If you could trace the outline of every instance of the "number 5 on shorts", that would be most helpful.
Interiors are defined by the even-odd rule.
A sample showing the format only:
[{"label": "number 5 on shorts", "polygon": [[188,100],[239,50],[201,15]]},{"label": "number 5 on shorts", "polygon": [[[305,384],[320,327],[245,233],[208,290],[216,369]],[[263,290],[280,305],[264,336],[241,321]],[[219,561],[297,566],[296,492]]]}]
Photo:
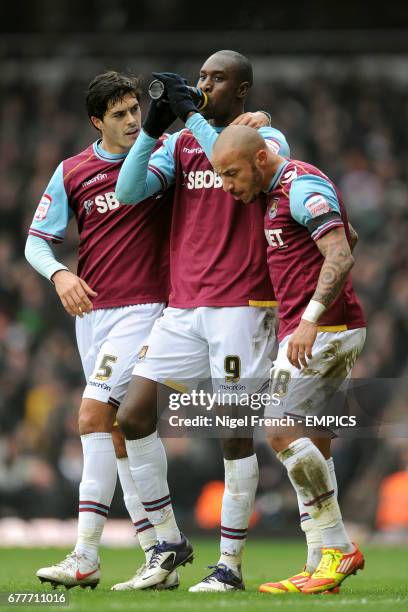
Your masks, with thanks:
[{"label": "number 5 on shorts", "polygon": [[101,381],[105,381],[109,379],[112,374],[112,365],[117,361],[117,357],[112,355],[105,354],[102,358],[98,368],[95,373],[94,378],[95,378]]}]

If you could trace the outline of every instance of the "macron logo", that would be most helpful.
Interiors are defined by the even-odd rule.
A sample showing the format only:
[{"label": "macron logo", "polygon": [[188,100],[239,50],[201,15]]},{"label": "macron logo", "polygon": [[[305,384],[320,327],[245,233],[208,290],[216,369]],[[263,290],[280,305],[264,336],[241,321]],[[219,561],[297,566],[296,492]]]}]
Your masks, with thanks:
[{"label": "macron logo", "polygon": [[82,187],[86,187],[90,185],[99,181],[106,180],[108,177],[109,176],[105,173],[100,173],[98,174],[92,178],[82,183]]},{"label": "macron logo", "polygon": [[190,154],[199,154],[203,153],[203,149],[201,147],[191,148],[192,149],[185,147],[183,148],[183,152]]}]

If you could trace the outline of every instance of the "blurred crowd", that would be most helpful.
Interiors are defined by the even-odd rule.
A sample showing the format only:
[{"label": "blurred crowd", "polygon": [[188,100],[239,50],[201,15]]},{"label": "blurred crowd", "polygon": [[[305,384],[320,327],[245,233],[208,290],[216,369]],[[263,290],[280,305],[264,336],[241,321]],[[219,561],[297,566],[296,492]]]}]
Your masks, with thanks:
[{"label": "blurred crowd", "polygon": [[[408,429],[401,426],[406,408],[408,365],[408,92],[399,82],[377,76],[362,78],[349,73],[297,81],[279,80],[258,83],[250,99],[250,110],[262,108],[271,112],[274,125],[286,134],[294,158],[307,160],[324,170],[341,188],[351,221],[360,235],[353,274],[355,286],[366,310],[369,330],[365,350],[354,371],[355,378],[387,380],[387,384],[367,388],[364,410],[379,418],[375,421],[379,435],[339,438],[334,445],[338,479],[346,518],[370,529],[408,529],[407,509],[393,518],[392,508],[406,502],[408,486]],[[1,94],[0,113],[0,517],[14,515],[27,519],[40,516],[75,517],[77,510],[77,499],[83,456],[76,421],[84,380],[75,341],[73,321],[62,308],[51,284],[29,267],[23,256],[26,234],[36,206],[51,175],[61,159],[77,153],[98,136],[85,115],[84,94],[87,82],[72,78],[49,85],[21,76]],[[223,480],[223,466],[216,440],[167,439],[170,489],[180,519],[204,527],[215,527],[217,518],[209,511],[222,493],[218,483]],[[260,464],[260,484],[254,521],[264,529],[284,531],[296,528],[296,500],[281,467],[261,440],[257,447]],[[76,228],[72,225],[63,244],[55,247],[56,257],[75,270]],[[111,516],[127,516],[118,490],[112,506]]]}]

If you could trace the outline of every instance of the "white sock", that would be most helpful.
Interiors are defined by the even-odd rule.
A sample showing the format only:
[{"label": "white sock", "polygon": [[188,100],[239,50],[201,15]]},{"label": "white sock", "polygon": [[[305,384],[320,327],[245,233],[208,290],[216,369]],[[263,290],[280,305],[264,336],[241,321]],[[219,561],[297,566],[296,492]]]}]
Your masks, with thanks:
[{"label": "white sock", "polygon": [[[346,531],[342,520],[341,522],[340,529],[335,528],[330,534],[329,530],[326,534],[322,535],[323,541],[323,545],[326,546],[328,545],[324,542],[329,540],[335,542],[330,546],[343,549],[347,552],[351,552],[354,548],[352,543]],[[331,456],[326,462],[329,470],[332,486],[336,500],[338,499],[338,491],[337,478],[336,478],[334,461]],[[346,538],[344,538],[344,533],[346,534]],[[344,545],[344,541],[346,541],[346,545]]]},{"label": "white sock", "polygon": [[335,466],[334,462],[333,457],[328,457],[330,458],[326,459],[326,463],[328,467],[331,479],[332,485],[336,499],[338,498],[338,487],[336,475],[335,470]]},{"label": "white sock", "polygon": [[136,440],[126,440],[126,445],[131,475],[135,484],[141,502],[151,523],[155,529],[157,540],[177,543],[181,540],[179,530],[174,515],[167,482],[167,459],[163,444],[156,431],[154,433],[144,438]]},{"label": "white sock", "polygon": [[78,536],[75,551],[79,554],[84,554],[96,561],[101,538],[116,485],[117,473],[116,458],[111,433],[92,433],[81,436],[84,460],[82,479],[79,488]]},{"label": "white sock", "polygon": [[288,445],[287,449],[277,454],[278,457],[287,468],[289,477],[303,505],[319,527],[323,546],[339,548],[349,553],[354,548],[348,537],[343,524],[339,507],[336,499],[328,466],[322,454],[309,438],[301,438]]},{"label": "white sock", "polygon": [[306,518],[301,516],[301,521],[300,526],[305,535],[307,544],[307,550],[306,571],[313,573],[317,567],[320,561],[322,555],[321,554],[322,541],[319,527],[308,513]]},{"label": "white sock", "polygon": [[[321,558],[321,548],[323,544],[322,541],[319,527],[312,518],[303,504],[302,499],[298,496],[297,496],[299,508],[301,529],[305,533],[307,544],[308,554],[307,552],[306,570],[312,573],[317,567]],[[334,462],[332,457],[326,460],[326,461],[330,474],[334,495],[337,499],[338,490]]]},{"label": "white sock", "polygon": [[[124,502],[136,531],[140,545],[145,552],[155,544],[156,540],[156,536],[154,528],[150,522],[137,494],[137,490],[130,471],[128,457],[123,458],[117,458],[117,463],[118,473],[124,496]],[[146,554],[146,558],[151,555]]]},{"label": "white sock", "polygon": [[221,540],[220,545],[221,555],[218,563],[223,563],[240,576],[241,570],[241,564],[244,546],[246,541],[248,525],[253,508],[259,475],[257,458],[255,454],[246,458],[234,460],[224,460],[225,476],[225,487],[222,504],[221,519]]}]

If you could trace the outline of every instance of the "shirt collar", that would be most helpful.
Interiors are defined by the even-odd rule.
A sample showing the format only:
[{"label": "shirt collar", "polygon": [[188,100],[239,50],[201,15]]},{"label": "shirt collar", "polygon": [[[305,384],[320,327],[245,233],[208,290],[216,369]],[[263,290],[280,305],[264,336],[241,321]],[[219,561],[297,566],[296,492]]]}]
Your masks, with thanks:
[{"label": "shirt collar", "polygon": [[104,161],[108,161],[113,162],[122,160],[126,157],[127,153],[111,153],[104,150],[101,146],[102,139],[100,139],[94,143],[93,142],[93,147],[95,155]]},{"label": "shirt collar", "polygon": [[276,186],[281,175],[284,169],[285,169],[289,162],[288,160],[284,160],[279,166],[272,179],[266,191],[266,193],[268,193],[272,191]]}]

